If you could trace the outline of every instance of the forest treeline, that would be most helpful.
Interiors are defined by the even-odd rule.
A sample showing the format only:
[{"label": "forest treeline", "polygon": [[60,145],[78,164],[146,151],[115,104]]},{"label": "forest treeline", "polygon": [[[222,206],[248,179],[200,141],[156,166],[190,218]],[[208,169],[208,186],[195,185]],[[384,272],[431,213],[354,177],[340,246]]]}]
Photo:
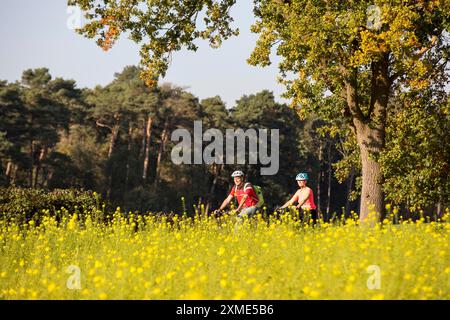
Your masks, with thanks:
[{"label": "forest treeline", "polygon": [[[201,100],[182,88],[167,83],[151,90],[140,80],[138,67],[130,66],[115,75],[115,79],[105,87],[98,86],[92,89],[78,88],[75,81],[52,77],[47,68],[24,70],[21,81],[14,83],[0,82],[1,120],[1,174],[1,185],[48,189],[63,188],[78,188],[97,191],[107,200],[128,210],[176,211],[182,208],[181,196],[185,198],[185,207],[191,211],[193,205],[203,204],[211,211],[226,195],[232,184],[230,173],[237,168],[242,169],[248,174],[249,180],[262,186],[268,206],[274,206],[286,200],[296,190],[295,175],[300,171],[308,171],[311,177],[310,184],[316,193],[322,211],[350,210],[352,203],[347,199],[354,180],[354,174],[342,185],[333,177],[331,164],[341,157],[336,139],[319,135],[315,130],[324,123],[318,119],[301,120],[290,107],[276,102],[272,93],[268,91],[243,96],[229,109],[219,96]],[[203,164],[172,164],[170,154],[175,142],[171,142],[170,135],[174,129],[185,128],[192,132],[195,120],[202,120],[204,130],[216,128],[224,132],[228,128],[280,129],[280,166],[277,176],[260,176],[259,165]]]},{"label": "forest treeline", "polygon": [[[184,207],[191,211],[194,205],[204,204],[209,211],[216,208],[226,195],[232,184],[230,173],[239,168],[246,172],[250,181],[262,187],[268,207],[272,208],[288,199],[296,189],[295,175],[302,170],[310,174],[309,185],[314,191],[319,210],[327,216],[334,212],[349,212],[358,208],[358,191],[360,187],[360,170],[355,146],[350,144],[349,131],[341,130],[336,134],[339,118],[332,123],[313,117],[301,120],[296,110],[275,101],[273,93],[266,90],[254,94],[244,95],[229,107],[217,96],[201,100],[183,88],[166,83],[150,90],[139,77],[140,69],[130,65],[116,75],[110,84],[93,88],[78,88],[75,81],[52,77],[48,69],[43,68],[24,71],[21,80],[14,83],[0,81],[0,185],[45,189],[74,188],[96,191],[113,204],[129,210],[148,211],[180,211]],[[228,128],[279,129],[280,141],[279,172],[273,176],[260,176],[260,165],[198,164],[174,164],[171,160],[171,151],[176,142],[171,141],[170,136],[174,129],[183,128],[192,132],[195,120],[203,121],[203,129],[216,128],[224,132]],[[431,204],[431,210],[442,210],[445,200]],[[428,200],[445,198],[445,186],[440,194],[429,196]]]}]

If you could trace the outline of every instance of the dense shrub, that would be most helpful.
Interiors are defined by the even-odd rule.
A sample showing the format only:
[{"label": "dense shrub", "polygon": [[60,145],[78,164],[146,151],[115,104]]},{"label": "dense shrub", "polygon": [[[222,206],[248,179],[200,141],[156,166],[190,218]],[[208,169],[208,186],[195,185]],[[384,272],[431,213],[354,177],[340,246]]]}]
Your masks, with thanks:
[{"label": "dense shrub", "polygon": [[59,220],[62,215],[77,213],[81,218],[88,212],[96,219],[103,219],[104,211],[104,204],[100,196],[96,192],[74,189],[56,189],[52,191],[47,191],[40,189],[30,189],[24,188],[10,187],[8,188],[0,188],[0,218],[9,220],[14,219],[20,223],[28,221],[32,219],[38,222],[41,220],[42,215],[47,215],[54,216]]}]

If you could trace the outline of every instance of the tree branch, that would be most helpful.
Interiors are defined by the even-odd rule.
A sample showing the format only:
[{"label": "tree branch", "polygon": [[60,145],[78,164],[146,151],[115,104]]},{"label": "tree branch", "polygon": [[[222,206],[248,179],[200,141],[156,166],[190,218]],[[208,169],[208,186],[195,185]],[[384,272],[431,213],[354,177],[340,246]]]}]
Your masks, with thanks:
[{"label": "tree branch", "polygon": [[113,131],[112,127],[109,126],[100,122],[101,121],[97,120],[96,123],[97,126],[102,127],[108,128],[110,131]]},{"label": "tree branch", "polygon": [[356,80],[357,79],[353,79],[350,81],[346,81],[345,84],[346,92],[347,104],[350,112],[353,117],[363,122],[366,120],[364,115],[358,104],[356,85],[357,85]]},{"label": "tree branch", "polygon": [[420,57],[422,56],[432,48],[436,43],[438,39],[439,38],[435,35],[433,35],[430,42],[429,46],[423,47],[416,53],[416,56]]}]

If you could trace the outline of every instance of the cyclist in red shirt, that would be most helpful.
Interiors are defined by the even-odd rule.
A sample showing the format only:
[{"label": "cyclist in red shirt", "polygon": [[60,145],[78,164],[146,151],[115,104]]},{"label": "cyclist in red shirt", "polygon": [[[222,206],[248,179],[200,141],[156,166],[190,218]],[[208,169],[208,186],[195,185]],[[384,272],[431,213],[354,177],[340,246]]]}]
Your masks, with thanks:
[{"label": "cyclist in red shirt", "polygon": [[219,211],[223,210],[231,201],[236,196],[238,203],[238,207],[235,211],[240,212],[237,217],[249,216],[249,217],[255,214],[257,209],[257,205],[259,200],[257,195],[251,183],[245,181],[245,177],[243,171],[236,171],[231,175],[234,179],[234,185],[230,193],[220,206]]}]

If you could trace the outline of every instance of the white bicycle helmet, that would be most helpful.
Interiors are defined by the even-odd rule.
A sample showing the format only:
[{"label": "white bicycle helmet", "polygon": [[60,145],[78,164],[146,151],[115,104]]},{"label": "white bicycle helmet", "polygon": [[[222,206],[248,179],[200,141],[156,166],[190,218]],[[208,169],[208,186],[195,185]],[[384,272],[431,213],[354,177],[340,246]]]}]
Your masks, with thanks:
[{"label": "white bicycle helmet", "polygon": [[232,177],[240,177],[244,176],[244,173],[242,171],[236,170],[238,171],[234,171],[231,176]]}]

